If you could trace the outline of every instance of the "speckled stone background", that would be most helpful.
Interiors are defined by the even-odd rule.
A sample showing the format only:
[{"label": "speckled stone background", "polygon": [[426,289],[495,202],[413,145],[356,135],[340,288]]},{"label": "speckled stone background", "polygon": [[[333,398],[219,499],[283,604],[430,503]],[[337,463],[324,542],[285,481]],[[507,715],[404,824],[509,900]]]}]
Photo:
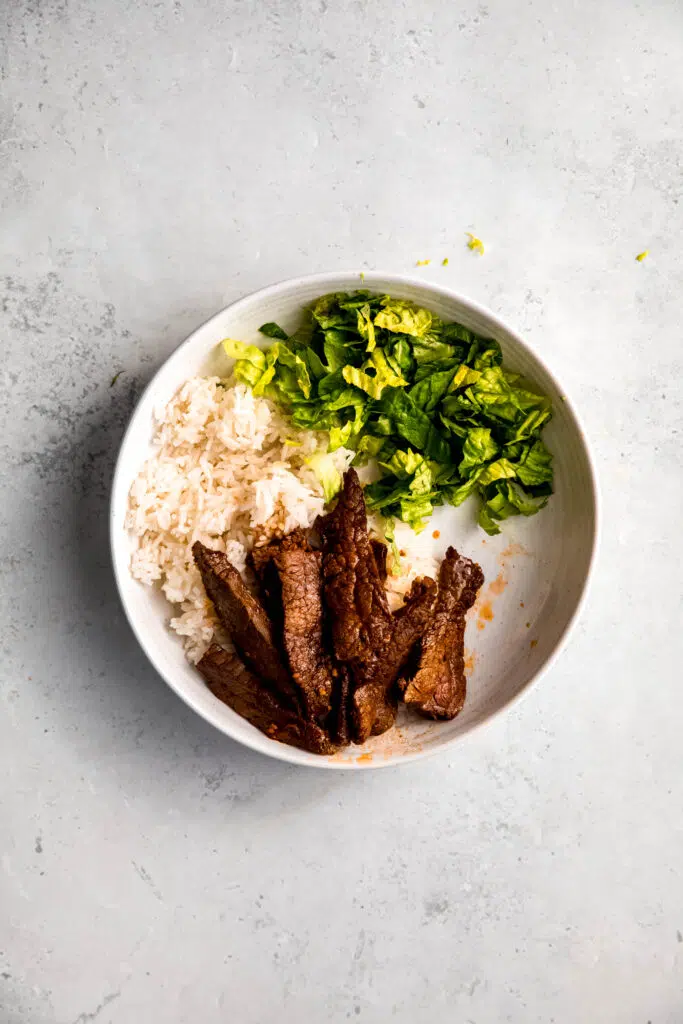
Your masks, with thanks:
[{"label": "speckled stone background", "polygon": [[[683,6],[676,0],[547,3],[543,0],[317,0],[116,0],[5,0],[0,7],[0,120],[2,336],[2,631],[0,746],[0,1021],[4,1024],[243,1024],[353,1021],[410,1024],[679,1024],[683,1019],[683,707],[681,565],[683,560],[682,335]],[[285,767],[239,749],[192,715],[147,666],[119,610],[107,559],[107,492],[120,435],[141,388],[172,349],[207,316],[244,293],[287,276],[342,267],[411,272],[417,259],[433,260],[419,272],[486,303],[526,334],[576,396],[594,444],[604,491],[604,543],[589,606],[564,658],[525,703],[447,756],[386,772],[342,776]],[[465,230],[477,231],[488,247],[483,259],[465,249]]]}]

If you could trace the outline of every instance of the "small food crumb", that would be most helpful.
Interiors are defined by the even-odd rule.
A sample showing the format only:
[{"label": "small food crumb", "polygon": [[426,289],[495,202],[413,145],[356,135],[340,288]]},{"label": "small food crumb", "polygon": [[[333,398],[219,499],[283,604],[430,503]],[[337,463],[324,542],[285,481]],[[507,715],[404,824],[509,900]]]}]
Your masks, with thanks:
[{"label": "small food crumb", "polygon": [[432,535],[434,539],[438,539],[440,536],[440,531],[438,530],[434,530]]},{"label": "small food crumb", "polygon": [[527,629],[531,627],[531,623],[527,621],[526,626]]},{"label": "small food crumb", "polygon": [[449,263],[449,259],[450,258],[446,257],[442,260],[442,266],[447,266]]},{"label": "small food crumb", "polygon": [[530,648],[532,649],[536,647],[538,643],[538,639],[534,639],[530,641]]},{"label": "small food crumb", "polygon": [[489,591],[491,595],[496,596],[502,594],[507,585],[507,580],[501,571],[489,586]]},{"label": "small food crumb", "polygon": [[426,259],[424,260],[419,260],[416,262],[416,266],[420,267],[425,266],[430,264],[431,260],[430,259]]},{"label": "small food crumb", "polygon": [[490,601],[486,600],[481,605],[479,611],[479,619],[484,622],[492,621],[494,617],[493,609]]},{"label": "small food crumb", "polygon": [[485,249],[483,242],[471,232],[466,232],[466,234],[470,239],[467,244],[469,249],[476,252],[480,255],[484,255]]},{"label": "small food crumb", "polygon": [[524,602],[520,602],[520,608],[524,608],[525,607]]},{"label": "small food crumb", "polygon": [[643,262],[647,258],[649,254],[649,250],[647,249],[636,255],[635,259],[639,262]]},{"label": "small food crumb", "polygon": [[372,762],[374,756],[370,753],[365,753],[360,755],[356,759],[356,763],[365,763]]},{"label": "small food crumb", "polygon": [[365,279],[365,275],[364,272],[360,272],[360,274],[359,276],[362,283]]},{"label": "small food crumb", "polygon": [[399,552],[400,557],[405,557],[406,555],[406,551],[402,549],[400,549]]},{"label": "small food crumb", "polygon": [[111,380],[110,384],[110,388],[114,386],[121,375],[125,372],[124,370],[120,370],[115,374]]}]

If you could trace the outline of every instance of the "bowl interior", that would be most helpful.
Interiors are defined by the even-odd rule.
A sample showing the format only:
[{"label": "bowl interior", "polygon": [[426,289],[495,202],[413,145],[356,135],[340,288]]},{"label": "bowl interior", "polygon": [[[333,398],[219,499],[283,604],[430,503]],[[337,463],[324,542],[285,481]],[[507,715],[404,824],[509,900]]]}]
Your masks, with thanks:
[{"label": "bowl interior", "polygon": [[168,684],[199,714],[231,737],[265,753],[299,764],[344,768],[376,767],[421,756],[451,743],[505,707],[527,688],[555,655],[579,607],[592,563],[596,532],[596,497],[594,477],[583,434],[571,406],[545,366],[526,345],[494,316],[465,299],[431,285],[380,274],[365,274],[364,288],[411,299],[430,308],[445,320],[456,321],[501,343],[506,365],[522,374],[553,399],[555,413],[543,437],[554,455],[556,490],[546,509],[530,519],[519,517],[504,522],[499,537],[487,537],[476,524],[477,502],[437,509],[422,541],[440,555],[450,543],[481,564],[487,581],[469,617],[467,633],[468,696],[463,712],[451,723],[434,723],[403,713],[392,732],[326,759],[271,741],[213,696],[185,658],[179,639],[166,628],[172,612],[162,594],[135,581],[128,570],[133,544],[124,527],[128,491],[134,478],[151,451],[155,408],[166,403],[184,381],[195,374],[228,374],[229,362],[217,344],[226,336],[261,345],[270,343],[257,332],[262,323],[275,320],[287,330],[296,327],[303,306],[324,292],[356,289],[361,285],[357,274],[346,273],[293,280],[251,295],[216,315],[176,350],[154,378],[137,407],[121,447],[112,493],[111,536],[114,568],[126,614],[147,656]]}]

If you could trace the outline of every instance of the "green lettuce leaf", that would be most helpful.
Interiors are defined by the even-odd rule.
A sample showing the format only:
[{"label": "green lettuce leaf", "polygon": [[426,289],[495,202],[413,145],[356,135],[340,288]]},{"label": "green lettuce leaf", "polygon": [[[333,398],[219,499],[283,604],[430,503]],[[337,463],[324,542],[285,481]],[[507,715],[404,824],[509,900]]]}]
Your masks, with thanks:
[{"label": "green lettuce leaf", "polygon": [[266,368],[266,355],[262,350],[255,346],[231,339],[224,339],[221,344],[228,357],[235,360],[233,372],[236,379],[247,386],[252,387],[256,384]]},{"label": "green lettuce leaf", "polygon": [[400,517],[403,521],[408,523],[416,533],[420,533],[425,527],[433,512],[434,507],[431,499],[434,495],[426,494],[421,494],[414,497],[409,497],[401,498],[399,505],[400,509]]},{"label": "green lettuce leaf", "polygon": [[393,517],[387,517],[384,521],[384,531],[385,539],[391,548],[392,558],[390,568],[390,573],[395,576],[399,576],[401,572],[400,553],[395,538],[395,521]]},{"label": "green lettuce leaf", "polygon": [[[427,465],[423,456],[419,453],[411,449],[405,450],[397,450],[388,462],[382,462],[381,465],[399,479],[403,480],[412,479],[420,468]],[[431,483],[431,472],[430,474],[430,485]]]},{"label": "green lettuce leaf", "polygon": [[369,303],[365,303],[357,312],[358,333],[366,340],[366,351],[369,353],[375,349],[376,343],[375,328]]},{"label": "green lettuce leaf", "polygon": [[[301,325],[290,338],[277,323],[264,324],[260,331],[275,341],[268,350],[227,339],[223,348],[234,361],[234,378],[279,404],[295,429],[328,431],[330,453],[342,446],[353,450],[355,466],[375,458],[382,476],[365,490],[368,504],[390,520],[399,517],[417,529],[424,526],[434,506],[448,502],[456,505],[475,494],[480,502],[479,522],[490,534],[498,531],[503,520],[514,515],[532,515],[547,503],[553,482],[552,457],[540,437],[553,412],[550,399],[531,390],[522,376],[503,367],[501,346],[458,324],[443,323],[438,316],[412,302],[362,290],[321,296],[309,308]],[[330,461],[319,463],[326,497],[339,485]]]},{"label": "green lettuce leaf", "polygon": [[382,301],[382,310],[376,315],[374,320],[375,326],[380,327],[392,333],[406,334],[418,338],[423,338],[440,325],[438,318],[429,311],[407,300],[402,300],[385,297]]},{"label": "green lettuce leaf", "polygon": [[495,458],[500,448],[492,438],[490,428],[476,427],[467,431],[463,448],[463,456],[458,468],[461,476],[466,478],[470,476],[474,470]]},{"label": "green lettuce leaf", "polygon": [[449,390],[456,371],[451,368],[443,371],[437,372],[425,377],[409,389],[408,393],[415,405],[429,415],[434,413],[444,396]]},{"label": "green lettuce leaf", "polygon": [[264,323],[259,329],[259,332],[266,336],[284,341],[288,341],[289,337],[283,329],[276,323],[272,322]]},{"label": "green lettuce leaf", "polygon": [[403,389],[388,388],[382,398],[382,410],[390,419],[397,434],[417,449],[438,462],[447,462],[450,458],[450,448],[447,441],[440,433],[430,418],[416,406],[409,395]]},{"label": "green lettuce leaf", "polygon": [[551,484],[553,479],[552,456],[541,440],[537,440],[534,444],[528,447],[517,464],[517,476],[523,485],[532,487],[544,484]]},{"label": "green lettuce leaf", "polygon": [[311,468],[322,488],[326,505],[342,490],[342,477],[330,455],[325,453],[317,453],[307,458],[306,462]]},{"label": "green lettuce leaf", "polygon": [[[376,350],[371,353],[370,360],[365,364],[366,370],[361,370],[351,366],[345,366],[342,371],[343,378],[347,383],[352,384],[374,399],[380,399],[386,387],[403,387],[408,383],[393,371],[384,354],[381,350]],[[367,370],[374,371],[371,375]]]}]

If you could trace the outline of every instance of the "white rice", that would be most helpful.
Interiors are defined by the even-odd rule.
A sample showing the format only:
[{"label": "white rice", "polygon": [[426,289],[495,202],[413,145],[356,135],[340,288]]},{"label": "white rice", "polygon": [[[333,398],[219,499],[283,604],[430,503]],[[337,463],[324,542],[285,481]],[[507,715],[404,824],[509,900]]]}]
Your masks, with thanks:
[{"label": "white rice", "polygon": [[[256,543],[277,533],[310,526],[324,508],[322,489],[305,459],[326,447],[326,435],[313,432],[293,432],[271,403],[241,385],[225,387],[217,377],[189,379],[166,407],[156,411],[158,427],[153,452],[131,487],[127,526],[138,542],[130,563],[133,576],[144,584],[158,586],[176,610],[169,627],[182,637],[188,658],[196,663],[214,638],[226,643],[193,561],[191,547],[196,540],[225,553],[238,570],[245,571],[247,553]],[[418,549],[412,559],[408,545],[419,539],[400,523],[396,539],[408,557],[401,561],[401,576],[389,575],[392,604],[397,605],[414,576],[434,573],[434,560]],[[332,458],[342,473],[353,454],[341,448]]]}]

